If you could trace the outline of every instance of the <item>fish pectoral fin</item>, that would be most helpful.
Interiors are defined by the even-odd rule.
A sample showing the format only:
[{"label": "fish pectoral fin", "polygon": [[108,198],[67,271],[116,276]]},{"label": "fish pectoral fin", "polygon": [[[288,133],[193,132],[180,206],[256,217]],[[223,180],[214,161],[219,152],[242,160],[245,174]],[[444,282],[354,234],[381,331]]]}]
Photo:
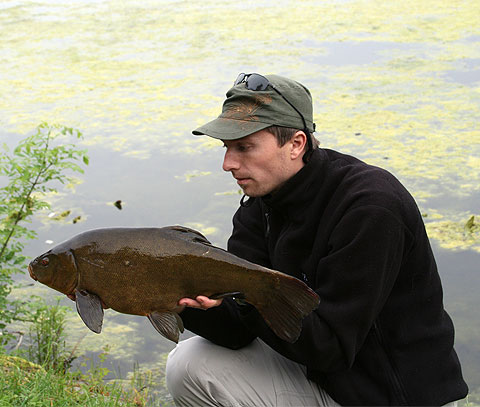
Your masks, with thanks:
[{"label": "fish pectoral fin", "polygon": [[75,292],[76,304],[76,308],[81,318],[86,325],[89,329],[96,333],[100,333],[102,328],[103,320],[104,313],[101,300],[97,295],[90,293],[85,290],[80,290],[76,289]]},{"label": "fish pectoral fin", "polygon": [[184,327],[183,322],[180,316],[176,313],[168,311],[161,312],[159,311],[155,311],[147,315],[148,318],[156,330],[162,335],[168,339],[178,343],[179,337],[179,331],[183,333],[184,331]]}]

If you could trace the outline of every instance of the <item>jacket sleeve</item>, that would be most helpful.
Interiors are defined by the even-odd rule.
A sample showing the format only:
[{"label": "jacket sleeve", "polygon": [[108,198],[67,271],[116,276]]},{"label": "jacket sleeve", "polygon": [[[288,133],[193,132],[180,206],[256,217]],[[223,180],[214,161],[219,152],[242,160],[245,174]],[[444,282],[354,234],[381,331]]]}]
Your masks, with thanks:
[{"label": "jacket sleeve", "polygon": [[399,271],[404,254],[412,244],[412,235],[400,220],[385,208],[374,206],[365,206],[347,212],[333,230],[328,239],[329,253],[320,259],[316,267],[316,279],[313,285],[321,300],[318,308],[304,319],[302,331],[298,340],[293,344],[283,341],[271,331],[255,309],[241,316],[245,324],[259,337],[275,350],[286,357],[313,369],[326,372],[340,370],[351,367],[359,350],[393,287]]},{"label": "jacket sleeve", "polygon": [[[207,339],[216,344],[233,349],[238,349],[250,343],[257,336],[251,331],[248,321],[246,326],[242,315],[256,312],[252,305],[240,305],[230,298],[225,298],[220,306],[205,310],[186,308],[180,315],[183,321],[185,328]],[[262,224],[252,222],[250,217],[243,216],[244,208],[240,207],[234,216],[233,221],[234,227],[232,236],[229,240],[228,250],[253,263],[269,266],[268,254],[266,249]],[[257,206],[252,210],[261,212]],[[261,216],[253,219],[261,219]],[[254,205],[259,203],[254,201]]]},{"label": "jacket sleeve", "polygon": [[185,328],[205,338],[218,345],[232,349],[238,349],[249,344],[256,336],[244,323],[239,316],[240,308],[245,306],[237,304],[233,299],[225,298],[220,306],[205,310],[201,310],[193,308],[187,308],[182,311],[180,315],[184,324]]}]

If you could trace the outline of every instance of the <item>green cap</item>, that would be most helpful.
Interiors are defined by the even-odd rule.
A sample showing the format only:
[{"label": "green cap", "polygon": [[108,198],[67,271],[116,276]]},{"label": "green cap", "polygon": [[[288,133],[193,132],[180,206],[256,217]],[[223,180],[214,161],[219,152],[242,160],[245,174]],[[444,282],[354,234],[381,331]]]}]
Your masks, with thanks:
[{"label": "green cap", "polygon": [[[273,125],[292,128],[303,129],[304,125],[300,116],[288,102],[269,85],[266,90],[260,91],[247,90],[246,84],[242,82],[229,90],[226,94],[227,98],[223,104],[222,112],[219,117],[192,131],[193,135],[207,135],[214,138],[225,140],[231,140],[244,137]],[[277,75],[265,75],[269,82],[292,104],[301,112],[304,117],[310,134],[314,132],[312,100],[309,90],[300,83]]]}]

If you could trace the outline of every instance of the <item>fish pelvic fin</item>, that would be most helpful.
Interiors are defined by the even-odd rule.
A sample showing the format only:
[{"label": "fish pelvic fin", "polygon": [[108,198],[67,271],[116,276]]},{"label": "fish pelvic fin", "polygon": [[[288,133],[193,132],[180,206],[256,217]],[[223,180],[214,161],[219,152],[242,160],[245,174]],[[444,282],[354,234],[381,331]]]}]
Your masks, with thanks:
[{"label": "fish pelvic fin", "polygon": [[279,275],[278,287],[273,292],[263,293],[264,298],[268,298],[268,302],[262,301],[257,303],[256,301],[248,301],[255,306],[264,319],[267,324],[278,337],[290,343],[294,343],[299,338],[302,328],[302,322],[303,318],[312,312],[318,305],[320,301],[318,295],[300,280],[294,277],[286,275]]},{"label": "fish pelvic fin", "polygon": [[147,315],[148,318],[154,327],[161,335],[174,342],[178,344],[179,337],[179,333],[184,331],[184,327],[183,322],[181,318],[177,313],[168,311],[155,311]]},{"label": "fish pelvic fin", "polygon": [[85,324],[89,329],[98,334],[101,332],[103,321],[104,313],[101,300],[98,296],[89,292],[85,290],[80,290],[76,289],[75,294],[76,308],[78,313]]}]

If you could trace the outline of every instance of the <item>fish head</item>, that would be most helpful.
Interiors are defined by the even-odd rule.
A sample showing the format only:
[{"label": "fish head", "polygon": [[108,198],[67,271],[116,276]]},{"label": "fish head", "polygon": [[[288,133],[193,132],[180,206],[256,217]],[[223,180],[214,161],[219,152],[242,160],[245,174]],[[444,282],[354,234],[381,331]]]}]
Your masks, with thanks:
[{"label": "fish head", "polygon": [[78,279],[78,273],[73,254],[70,250],[64,251],[59,251],[54,248],[36,258],[29,264],[28,268],[30,276],[35,280],[65,294],[72,294],[76,286]]}]

